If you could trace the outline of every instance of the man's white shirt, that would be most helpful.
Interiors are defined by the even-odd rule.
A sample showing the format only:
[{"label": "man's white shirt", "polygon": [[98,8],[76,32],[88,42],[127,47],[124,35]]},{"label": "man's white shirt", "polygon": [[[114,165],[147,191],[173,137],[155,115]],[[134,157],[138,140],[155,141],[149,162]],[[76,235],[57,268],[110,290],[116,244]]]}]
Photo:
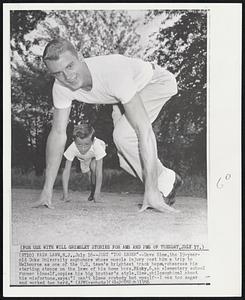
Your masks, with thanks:
[{"label": "man's white shirt", "polygon": [[81,88],[75,91],[73,91],[63,85],[56,79],[53,86],[53,103],[56,108],[66,108],[70,107],[73,100],[75,100],[92,104],[115,104],[120,102],[124,104],[131,100],[135,94],[144,88],[151,80],[153,76],[153,71],[151,63],[137,58],[131,58],[117,54],[113,54],[113,55],[99,56],[87,58],[85,60],[92,77],[92,87],[91,91],[86,91]]}]

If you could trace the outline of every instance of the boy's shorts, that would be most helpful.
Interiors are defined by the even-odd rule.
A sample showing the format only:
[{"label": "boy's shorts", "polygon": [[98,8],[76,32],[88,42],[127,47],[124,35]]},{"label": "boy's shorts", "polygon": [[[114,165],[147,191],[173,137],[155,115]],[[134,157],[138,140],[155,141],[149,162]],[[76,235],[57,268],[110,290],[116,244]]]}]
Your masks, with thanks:
[{"label": "boy's shorts", "polygon": [[90,171],[90,164],[92,159],[88,159],[90,160],[84,160],[82,161],[81,159],[80,164],[80,168],[82,173],[86,173]]}]

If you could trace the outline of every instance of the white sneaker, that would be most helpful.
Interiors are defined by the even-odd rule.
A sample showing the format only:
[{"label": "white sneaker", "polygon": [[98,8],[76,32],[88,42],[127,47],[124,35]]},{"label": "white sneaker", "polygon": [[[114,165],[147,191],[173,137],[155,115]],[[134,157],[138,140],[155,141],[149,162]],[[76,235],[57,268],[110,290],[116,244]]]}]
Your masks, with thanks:
[{"label": "white sneaker", "polygon": [[167,197],[171,192],[174,186],[174,184],[176,176],[174,171],[170,169],[165,169],[160,175],[158,178],[158,187],[160,191],[163,195],[165,197]]}]

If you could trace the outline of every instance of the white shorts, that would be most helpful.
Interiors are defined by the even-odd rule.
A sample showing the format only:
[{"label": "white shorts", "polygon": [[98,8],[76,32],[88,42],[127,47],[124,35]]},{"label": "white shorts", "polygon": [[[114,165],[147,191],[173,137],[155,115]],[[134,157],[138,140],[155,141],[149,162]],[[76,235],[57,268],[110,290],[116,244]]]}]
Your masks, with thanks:
[{"label": "white shorts", "polygon": [[90,164],[92,159],[88,159],[90,160],[80,160],[80,168],[82,173],[86,173],[90,171]]}]

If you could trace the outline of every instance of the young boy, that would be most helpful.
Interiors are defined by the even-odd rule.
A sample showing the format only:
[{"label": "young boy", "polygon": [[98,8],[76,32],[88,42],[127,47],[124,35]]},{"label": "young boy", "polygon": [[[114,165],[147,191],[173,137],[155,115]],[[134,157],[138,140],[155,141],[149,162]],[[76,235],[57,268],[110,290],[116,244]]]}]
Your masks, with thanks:
[{"label": "young boy", "polygon": [[106,155],[105,148],[105,142],[95,137],[95,132],[93,128],[90,124],[83,124],[75,126],[73,133],[74,142],[70,145],[64,153],[66,160],[65,168],[62,175],[63,193],[63,200],[70,201],[68,194],[68,185],[70,173],[72,162],[75,157],[80,161],[80,166],[82,173],[91,172],[89,173],[91,188],[91,192],[88,198],[89,201],[98,201],[100,198],[100,194],[102,182],[102,175],[103,159]]}]

